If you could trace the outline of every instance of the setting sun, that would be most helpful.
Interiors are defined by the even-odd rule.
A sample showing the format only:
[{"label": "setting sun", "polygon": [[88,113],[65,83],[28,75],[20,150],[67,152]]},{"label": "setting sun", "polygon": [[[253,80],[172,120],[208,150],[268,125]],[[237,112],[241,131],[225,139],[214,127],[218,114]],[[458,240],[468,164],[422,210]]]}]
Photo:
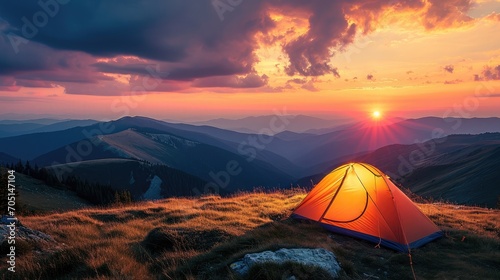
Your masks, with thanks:
[{"label": "setting sun", "polygon": [[381,114],[380,111],[375,111],[372,113],[372,117],[377,120],[381,118]]}]

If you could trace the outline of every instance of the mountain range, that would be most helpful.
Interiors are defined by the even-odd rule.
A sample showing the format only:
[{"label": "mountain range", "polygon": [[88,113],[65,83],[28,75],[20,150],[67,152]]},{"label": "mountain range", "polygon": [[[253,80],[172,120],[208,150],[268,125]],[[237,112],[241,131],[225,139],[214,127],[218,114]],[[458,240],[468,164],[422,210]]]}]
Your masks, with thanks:
[{"label": "mountain range", "polygon": [[34,119],[36,120],[18,121],[0,121],[0,137],[5,137],[44,132],[49,132],[62,130],[74,127],[83,126],[87,126],[98,122],[94,120],[64,120],[42,119]]},{"label": "mountain range", "polygon": [[210,126],[233,131],[252,134],[257,133],[261,133],[262,130],[267,128],[274,122],[277,117],[285,118],[290,120],[286,125],[286,130],[291,132],[306,133],[310,132],[313,133],[324,129],[328,129],[350,123],[353,121],[346,119],[326,119],[303,115],[275,114],[277,115],[254,116],[238,119],[231,119],[221,118],[205,121],[191,122],[190,124],[198,126]]},{"label": "mountain range", "polygon": [[[243,119],[240,125],[258,133],[248,133],[198,124],[171,123],[144,117],[125,117],[114,121],[98,122],[90,120],[58,122],[31,129],[37,132],[0,138],[0,162],[28,161],[41,167],[50,167],[52,171],[70,169],[57,175],[77,174],[90,180],[80,168],[88,169],[89,163],[98,163],[103,170],[119,170],[121,161],[134,162],[134,168],[125,168],[119,175],[127,177],[139,165],[147,165],[152,179],[155,175],[150,167],[160,165],[200,179],[198,185],[201,193],[209,189],[226,192],[251,189],[256,187],[273,188],[283,188],[297,183],[308,185],[310,180],[317,182],[326,172],[347,161],[364,161],[375,165],[418,194],[461,202],[494,205],[498,190],[489,187],[494,180],[500,181],[495,175],[498,171],[496,158],[500,144],[497,134],[482,134],[489,132],[500,132],[500,118],[476,118],[468,119],[427,117],[418,119],[340,123],[329,127],[320,119],[303,116],[265,116]],[[483,165],[482,171],[475,172],[480,179],[468,180],[456,170],[474,170]],[[4,120],[2,125],[28,127],[30,123],[10,123]],[[168,195],[191,195],[193,191],[181,191],[177,189]],[[147,191],[149,186],[142,186],[139,191],[132,191],[137,198]],[[236,121],[218,121],[220,126],[237,125]],[[305,130],[307,121],[318,124],[314,129]],[[473,186],[482,186],[479,195],[472,195]],[[485,196],[483,191],[496,193],[489,200]],[[119,180],[112,184],[117,185],[125,184]],[[411,169],[407,174],[400,170]],[[298,124],[292,125],[297,118]],[[433,152],[426,152],[425,147]],[[418,160],[418,164],[411,163]]]}]

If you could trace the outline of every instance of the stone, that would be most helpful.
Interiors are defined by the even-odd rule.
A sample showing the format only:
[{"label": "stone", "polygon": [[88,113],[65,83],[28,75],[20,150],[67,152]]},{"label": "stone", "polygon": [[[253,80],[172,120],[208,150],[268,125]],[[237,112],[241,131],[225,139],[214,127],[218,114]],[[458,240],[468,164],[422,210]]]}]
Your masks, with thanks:
[{"label": "stone", "polygon": [[248,273],[251,268],[252,267],[257,264],[272,262],[279,264],[286,262],[292,262],[321,268],[329,273],[333,278],[337,278],[341,268],[333,253],[323,248],[311,249],[300,248],[294,249],[286,249],[284,248],[274,252],[269,251],[247,254],[240,260],[231,264],[230,267],[236,273],[242,276]]},{"label": "stone", "polygon": [[[21,239],[30,242],[34,243],[43,242],[55,242],[53,238],[51,236],[39,231],[35,230],[22,226],[16,226],[15,233],[16,231],[16,239]],[[6,226],[8,225],[0,225],[0,244],[2,244],[5,240],[6,242],[7,237],[10,232],[10,229]]]}]

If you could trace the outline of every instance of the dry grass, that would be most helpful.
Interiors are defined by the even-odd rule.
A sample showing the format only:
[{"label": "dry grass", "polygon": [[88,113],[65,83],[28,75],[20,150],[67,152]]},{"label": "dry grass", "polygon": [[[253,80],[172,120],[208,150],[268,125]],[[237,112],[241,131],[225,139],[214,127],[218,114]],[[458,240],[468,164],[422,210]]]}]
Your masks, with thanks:
[{"label": "dry grass", "polygon": [[489,209],[485,208],[457,205],[438,203],[432,204],[417,204],[423,213],[424,213],[443,230],[450,229],[456,229],[471,232],[481,236],[485,236],[493,238],[500,239],[500,210]]},{"label": "dry grass", "polygon": [[[269,193],[246,193],[224,198],[213,196],[198,198],[178,198],[105,209],[88,209],[48,215],[22,217],[23,225],[52,235],[60,245],[57,250],[28,253],[18,259],[16,274],[7,273],[2,259],[0,278],[5,279],[230,279],[237,279],[228,269],[229,264],[247,253],[283,247],[321,247],[331,250],[338,256],[344,270],[342,274],[342,279],[365,279],[371,275],[384,279],[404,279],[411,276],[407,255],[384,249],[374,249],[370,243],[326,232],[316,224],[293,221],[287,218],[293,209],[305,196],[305,192],[298,190]],[[416,272],[419,278],[454,279],[469,275],[484,279],[500,279],[500,254],[499,217],[500,211],[442,204],[419,204],[420,208],[447,233],[447,237],[413,251]],[[263,267],[254,268],[248,278],[271,279],[285,275],[292,270],[298,273],[310,272],[319,278],[325,273],[305,267]],[[144,240],[155,227],[162,234],[157,237],[169,241],[173,238],[172,245],[152,249],[145,246]],[[225,233],[223,239],[215,238],[217,232]]]}]

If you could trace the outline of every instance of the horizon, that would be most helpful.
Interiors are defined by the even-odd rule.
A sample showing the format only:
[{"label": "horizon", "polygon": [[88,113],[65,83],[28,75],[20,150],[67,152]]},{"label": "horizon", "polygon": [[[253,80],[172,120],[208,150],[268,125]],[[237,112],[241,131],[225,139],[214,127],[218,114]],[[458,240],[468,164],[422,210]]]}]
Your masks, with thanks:
[{"label": "horizon", "polygon": [[[238,117],[220,117],[201,119],[184,120],[180,119],[168,119],[170,118],[161,119],[143,115],[132,115],[120,116],[116,118],[95,119],[91,118],[74,118],[55,115],[36,115],[6,114],[0,114],[0,121],[13,121],[20,122],[45,119],[50,120],[61,121],[84,120],[91,120],[101,122],[105,122],[116,121],[127,117],[134,118],[147,118],[165,122],[176,122],[197,125],[205,125],[201,123],[220,120],[235,121],[243,120],[249,118],[272,117],[278,114],[258,115],[249,115]],[[360,122],[375,122],[379,117],[370,116],[370,114],[363,118],[327,118],[323,115],[290,114],[284,114],[284,116],[303,117],[309,117],[321,120],[330,121],[345,121],[340,124],[346,124]],[[483,119],[500,118],[500,116],[493,116],[475,117],[477,116],[462,117],[458,116],[442,117],[434,115],[427,115],[429,116],[411,117],[406,118],[399,116],[380,116],[380,120],[384,121],[387,120],[399,120],[403,121],[408,120],[416,120],[428,118],[446,119],[446,118],[469,119]],[[334,123],[332,126],[336,126]]]},{"label": "horizon", "polygon": [[[500,27],[500,0],[434,2],[430,1],[413,5],[393,1],[389,3],[360,3],[320,1],[308,4],[252,1],[225,8],[209,3],[194,5],[166,3],[149,3],[136,7],[133,3],[121,4],[105,13],[99,7],[75,2],[62,4],[0,3],[0,113],[7,114],[33,115],[77,119],[116,119],[128,115],[139,115],[159,119],[172,119],[180,121],[199,121],[220,118],[236,119],[251,116],[272,115],[275,110],[330,119],[368,119],[375,110],[388,117],[417,118],[431,115],[441,117],[500,117],[500,40],[494,34]],[[92,21],[81,20],[76,14],[87,15]],[[155,12],[162,9],[167,14]]]}]

